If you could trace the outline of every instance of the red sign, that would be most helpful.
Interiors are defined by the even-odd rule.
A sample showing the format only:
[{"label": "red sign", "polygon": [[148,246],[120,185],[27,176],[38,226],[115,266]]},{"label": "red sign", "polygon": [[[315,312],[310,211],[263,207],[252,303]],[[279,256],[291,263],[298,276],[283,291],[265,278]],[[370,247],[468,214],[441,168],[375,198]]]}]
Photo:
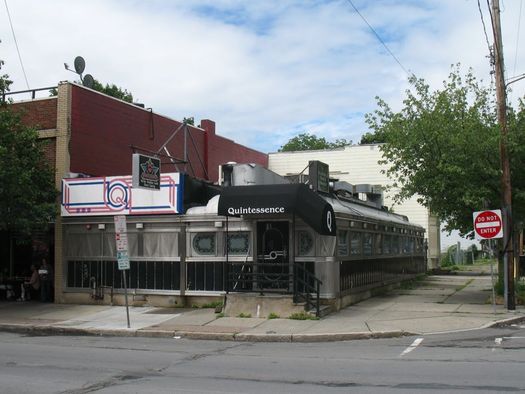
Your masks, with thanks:
[{"label": "red sign", "polygon": [[492,210],[490,211],[486,211],[474,212],[473,216],[474,224],[474,230],[476,235],[476,239],[486,239],[503,238],[503,229],[501,215],[501,210]]}]

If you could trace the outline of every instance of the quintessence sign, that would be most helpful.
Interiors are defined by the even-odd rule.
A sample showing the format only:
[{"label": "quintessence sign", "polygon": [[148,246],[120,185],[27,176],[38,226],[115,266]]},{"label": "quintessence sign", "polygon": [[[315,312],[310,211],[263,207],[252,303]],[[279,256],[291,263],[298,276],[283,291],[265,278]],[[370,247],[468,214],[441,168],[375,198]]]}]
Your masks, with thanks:
[{"label": "quintessence sign", "polygon": [[261,208],[241,207],[237,208],[229,207],[227,211],[229,215],[254,214],[269,214],[276,213],[278,214],[285,213],[285,207],[267,207]]},{"label": "quintessence sign", "polygon": [[62,184],[62,191],[61,212],[62,216],[92,216],[115,215],[141,215],[164,214],[180,214],[183,210],[182,184],[183,180],[179,173],[168,173],[161,176],[159,191],[155,191],[132,188],[132,176],[101,177],[85,178],[63,179]]}]

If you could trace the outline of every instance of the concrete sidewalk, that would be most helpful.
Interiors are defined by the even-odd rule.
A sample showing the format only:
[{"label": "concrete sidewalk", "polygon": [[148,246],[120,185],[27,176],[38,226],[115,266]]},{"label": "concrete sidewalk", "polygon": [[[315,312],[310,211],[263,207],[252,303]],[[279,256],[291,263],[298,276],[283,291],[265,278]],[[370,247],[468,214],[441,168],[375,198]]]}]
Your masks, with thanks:
[{"label": "concrete sidewalk", "polygon": [[525,320],[525,309],[521,306],[511,313],[499,304],[495,311],[490,303],[491,285],[490,276],[433,275],[409,288],[401,288],[380,297],[375,297],[318,320],[265,319],[232,317],[221,317],[211,309],[193,309],[138,307],[129,307],[131,328],[127,329],[126,308],[121,306],[46,304],[35,302],[0,302],[0,330],[30,333],[36,335],[62,334],[67,335],[101,335],[167,337],[219,340],[309,342],[417,335],[475,329]]}]

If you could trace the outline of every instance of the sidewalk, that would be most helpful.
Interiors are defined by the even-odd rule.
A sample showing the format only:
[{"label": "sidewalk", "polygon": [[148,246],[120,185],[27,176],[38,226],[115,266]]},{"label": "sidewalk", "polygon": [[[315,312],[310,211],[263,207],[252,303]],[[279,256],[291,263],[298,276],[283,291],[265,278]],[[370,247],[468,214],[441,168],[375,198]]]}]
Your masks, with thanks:
[{"label": "sidewalk", "polygon": [[100,335],[184,338],[216,340],[310,342],[418,335],[483,328],[498,324],[525,321],[525,308],[519,305],[514,312],[509,312],[501,305],[496,306],[496,314],[489,300],[491,295],[490,276],[454,275],[435,276],[430,276],[412,288],[406,289],[401,288],[380,297],[374,297],[318,320],[264,319],[232,317],[220,317],[211,309],[193,309],[138,307],[129,307],[131,328],[127,329],[126,308],[121,306],[80,305],[7,302],[0,303],[0,331],[24,332],[35,335]]}]

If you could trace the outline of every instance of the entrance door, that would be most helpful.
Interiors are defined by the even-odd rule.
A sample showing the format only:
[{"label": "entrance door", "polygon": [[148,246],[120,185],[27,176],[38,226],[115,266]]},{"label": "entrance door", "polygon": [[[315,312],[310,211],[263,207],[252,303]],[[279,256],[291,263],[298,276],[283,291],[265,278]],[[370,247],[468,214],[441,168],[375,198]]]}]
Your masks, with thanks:
[{"label": "entrance door", "polygon": [[284,221],[277,221],[275,222],[259,222],[257,225],[257,239],[259,271],[261,274],[259,277],[260,282],[258,287],[262,289],[289,289],[289,223]]}]

